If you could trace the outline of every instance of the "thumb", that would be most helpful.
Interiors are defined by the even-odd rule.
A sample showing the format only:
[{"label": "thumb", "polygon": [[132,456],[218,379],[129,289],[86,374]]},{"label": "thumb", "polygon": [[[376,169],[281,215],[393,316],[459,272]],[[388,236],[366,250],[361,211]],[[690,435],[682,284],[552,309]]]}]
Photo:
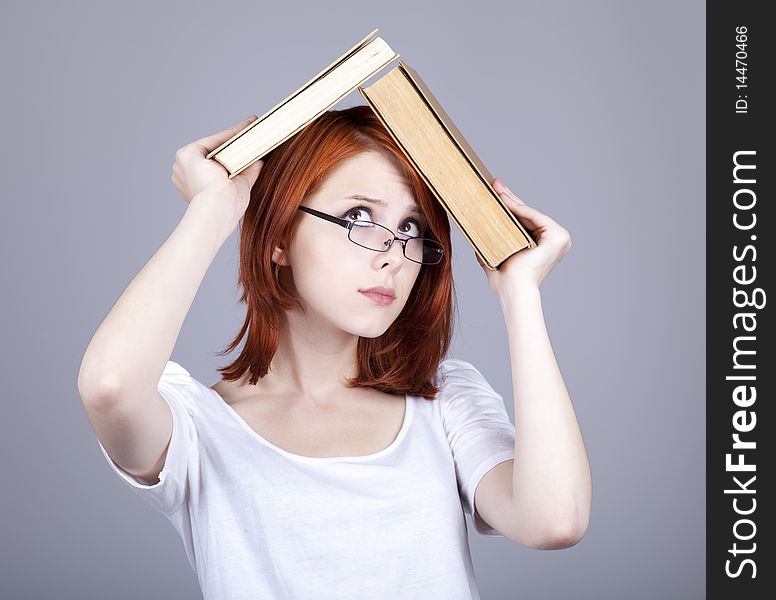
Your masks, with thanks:
[{"label": "thumb", "polygon": [[250,190],[254,184],[264,164],[264,160],[258,160],[250,165],[232,179],[240,186],[244,187],[248,190]]}]

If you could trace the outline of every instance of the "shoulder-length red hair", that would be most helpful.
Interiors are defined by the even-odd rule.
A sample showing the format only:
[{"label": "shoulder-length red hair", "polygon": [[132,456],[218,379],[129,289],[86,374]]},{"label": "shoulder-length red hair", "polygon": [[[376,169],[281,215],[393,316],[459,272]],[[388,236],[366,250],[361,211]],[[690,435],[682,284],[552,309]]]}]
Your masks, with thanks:
[{"label": "shoulder-length red hair", "polygon": [[245,344],[239,356],[229,365],[218,369],[226,380],[235,381],[248,372],[251,385],[266,374],[276,350],[283,314],[298,301],[278,283],[275,263],[271,259],[273,248],[292,238],[297,225],[298,207],[306,196],[313,193],[340,163],[365,151],[377,151],[390,158],[399,166],[429,226],[426,235],[439,241],[444,247],[444,259],[436,265],[423,265],[405,307],[386,332],[376,338],[360,338],[357,347],[358,376],[347,381],[348,387],[371,387],[392,394],[410,394],[433,399],[438,391],[432,380],[440,362],[446,357],[453,331],[453,313],[456,307],[451,265],[452,248],[448,215],[369,106],[359,105],[347,109],[327,111],[263,158],[264,165],[252,189],[249,205],[240,224],[239,284],[242,288],[240,302],[248,304],[244,325],[229,346],[217,354],[224,355],[236,348],[245,336]]}]

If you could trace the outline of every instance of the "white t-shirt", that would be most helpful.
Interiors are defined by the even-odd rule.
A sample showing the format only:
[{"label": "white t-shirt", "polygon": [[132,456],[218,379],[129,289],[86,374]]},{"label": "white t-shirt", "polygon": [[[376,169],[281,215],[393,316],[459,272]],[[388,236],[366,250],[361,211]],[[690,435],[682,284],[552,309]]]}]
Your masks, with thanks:
[{"label": "white t-shirt", "polygon": [[[514,457],[515,432],[502,399],[470,363],[449,358],[441,363],[434,383],[442,387],[434,400],[407,395],[404,424],[394,442],[376,454],[354,457],[307,457],[287,452],[261,437],[213,390],[198,381],[176,362],[168,361],[157,388],[172,410],[173,430],[165,464],[155,485],[150,485],[120,468],[98,444],[114,472],[145,500],[166,516],[180,535],[205,600],[312,599],[479,599],[463,513],[471,515],[476,484],[492,467]],[[475,530],[485,535],[502,536],[474,514]]]}]

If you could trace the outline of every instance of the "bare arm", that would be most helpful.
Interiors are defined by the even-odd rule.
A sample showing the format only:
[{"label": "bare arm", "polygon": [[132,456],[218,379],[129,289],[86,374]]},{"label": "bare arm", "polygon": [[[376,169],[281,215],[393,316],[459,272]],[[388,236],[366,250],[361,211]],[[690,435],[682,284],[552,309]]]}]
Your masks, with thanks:
[{"label": "bare arm", "polygon": [[175,345],[183,323],[206,273],[224,242],[235,229],[249,202],[250,190],[264,163],[256,163],[231,180],[222,166],[205,158],[207,151],[218,146],[250,121],[244,121],[236,126],[183,147],[176,154],[172,180],[189,205],[182,219],[169,237],[135,277],[114,305],[92,338],[83,357],[78,377],[78,387],[88,418],[98,438],[111,458],[128,472],[154,483],[164,464],[173,428],[172,412],[156,388]]},{"label": "bare arm", "polygon": [[82,395],[93,396],[106,392],[116,392],[118,386],[149,391],[154,390],[164,368],[171,355],[184,321],[204,277],[221,246],[231,233],[224,227],[213,228],[211,211],[216,202],[199,203],[199,197],[195,197],[180,222],[170,236],[129,284],[95,333],[83,357],[78,382]]},{"label": "bare arm", "polygon": [[591,474],[585,447],[574,409],[552,349],[543,315],[539,285],[571,246],[570,233],[554,221],[534,208],[529,207],[497,179],[494,185],[509,209],[519,218],[536,239],[538,247],[522,250],[510,257],[495,272],[486,271],[489,285],[499,298],[507,328],[512,376],[516,426],[515,459],[493,468],[483,479],[477,490],[476,508],[486,521],[515,542],[528,547],[542,549],[560,549],[576,544],[587,531],[592,501]]},{"label": "bare arm", "polygon": [[91,397],[131,390],[154,390],[164,368],[170,357],[183,323],[205,274],[223,243],[235,229],[248,204],[250,191],[262,166],[261,160],[230,181],[222,165],[205,158],[206,153],[249,123],[249,119],[231,128],[187,145],[177,151],[172,180],[189,206],[179,225],[132,281],[113,307],[94,335],[83,357],[78,378],[78,388],[82,395]]}]

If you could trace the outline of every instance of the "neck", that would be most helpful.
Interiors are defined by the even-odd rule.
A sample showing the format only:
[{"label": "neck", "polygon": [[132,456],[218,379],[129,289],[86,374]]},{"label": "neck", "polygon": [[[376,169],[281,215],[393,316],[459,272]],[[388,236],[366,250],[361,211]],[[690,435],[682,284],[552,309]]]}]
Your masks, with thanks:
[{"label": "neck", "polygon": [[359,336],[343,331],[334,325],[322,323],[319,318],[313,322],[314,318],[295,307],[286,313],[279,336],[279,343],[268,373],[262,380],[262,387],[271,393],[306,401],[323,401],[330,404],[333,398],[339,398],[354,391],[346,386],[346,380],[357,375],[356,353]]}]

